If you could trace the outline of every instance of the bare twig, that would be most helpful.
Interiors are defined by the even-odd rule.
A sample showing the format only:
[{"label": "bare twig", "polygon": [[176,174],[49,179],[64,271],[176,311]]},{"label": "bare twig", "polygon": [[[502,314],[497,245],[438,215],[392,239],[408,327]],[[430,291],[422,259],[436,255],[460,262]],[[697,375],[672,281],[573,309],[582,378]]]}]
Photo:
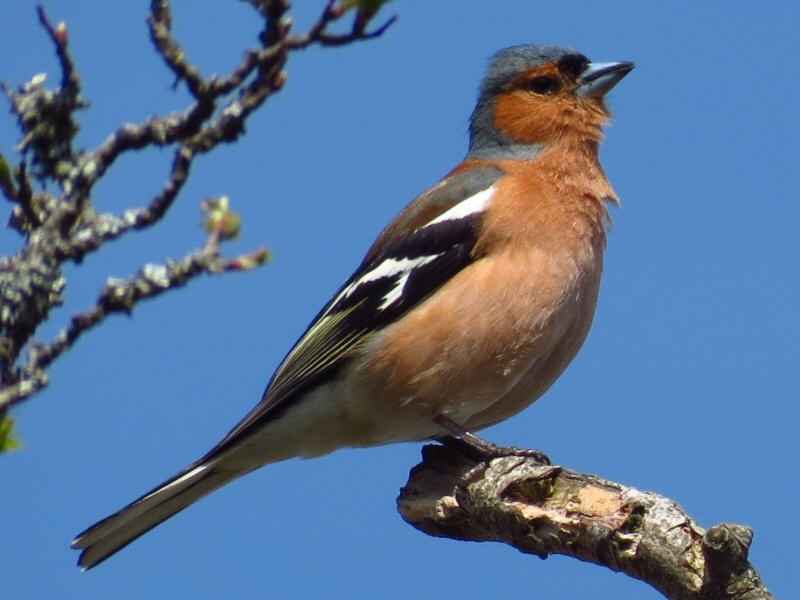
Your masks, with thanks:
[{"label": "bare twig", "polygon": [[321,46],[339,46],[349,44],[355,41],[364,41],[374,39],[383,35],[394,23],[397,19],[396,14],[388,19],[385,23],[373,31],[369,32],[365,32],[356,26],[351,33],[338,35],[325,33],[320,34],[318,40]]},{"label": "bare twig", "polygon": [[384,34],[397,19],[396,15],[392,16],[382,25],[375,30],[370,32],[364,31],[369,19],[362,19],[358,14],[354,21],[350,32],[342,34],[335,34],[328,31],[329,27],[343,17],[348,11],[344,4],[337,4],[335,0],[329,0],[322,14],[315,24],[306,33],[286,39],[286,46],[291,49],[303,49],[315,44],[323,46],[340,46],[376,38]]},{"label": "bare twig", "polygon": [[64,93],[72,99],[77,104],[79,103],[80,79],[78,75],[72,58],[68,49],[68,32],[66,24],[62,22],[55,26],[52,25],[43,8],[42,5],[37,5],[36,9],[39,20],[41,24],[50,37],[56,49],[56,53],[60,63],[62,75],[62,81],[61,86]]},{"label": "bare twig", "polygon": [[151,4],[151,13],[147,20],[150,32],[151,39],[154,45],[171,70],[175,73],[177,79],[185,81],[191,93],[198,99],[204,95],[204,81],[198,69],[189,62],[183,49],[171,35],[172,16],[168,0],[154,0]]}]

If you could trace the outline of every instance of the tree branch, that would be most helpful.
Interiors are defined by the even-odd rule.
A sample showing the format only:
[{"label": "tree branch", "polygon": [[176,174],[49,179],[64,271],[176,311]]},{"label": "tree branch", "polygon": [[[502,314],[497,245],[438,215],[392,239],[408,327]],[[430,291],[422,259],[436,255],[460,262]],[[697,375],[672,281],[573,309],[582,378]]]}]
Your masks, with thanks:
[{"label": "tree branch", "polygon": [[[80,78],[69,50],[69,34],[65,22],[54,26],[41,6],[37,7],[39,21],[53,43],[61,71],[61,86],[55,90],[45,87],[46,75],[37,75],[19,89],[2,84],[23,135],[17,147],[21,157],[17,164],[0,155],[0,192],[14,204],[10,225],[26,239],[18,253],[0,259],[0,421],[9,407],[48,385],[47,367],[110,314],[131,311],[138,302],[176,288],[200,274],[253,269],[268,258],[263,248],[230,260],[219,257],[219,242],[232,235],[226,229],[239,218],[228,211],[227,200],[213,204],[221,230],[211,228],[204,249],[188,254],[182,261],[146,266],[131,280],[110,279],[93,307],[72,316],[56,338],[47,344],[31,342],[34,334],[60,300],[66,281],[62,274],[63,262],[77,262],[130,231],[151,227],[160,222],[174,204],[189,177],[195,157],[239,138],[250,115],[286,83],[284,68],[291,52],[313,45],[340,45],[381,35],[388,24],[373,32],[364,31],[377,8],[364,17],[358,10],[350,33],[331,33],[330,27],[355,6],[328,0],[319,18],[306,33],[292,36],[286,0],[248,0],[265,22],[257,44],[246,50],[241,60],[227,75],[204,77],[172,34],[172,17],[169,0],[152,0],[148,22],[152,44],[174,76],[176,84],[185,83],[194,101],[182,112],[153,116],[138,124],[124,123],[93,151],[73,148],[78,128],[75,112],[88,106],[81,96]],[[97,213],[92,195],[96,184],[123,155],[146,147],[173,147],[172,167],[165,181],[145,205],[125,211],[122,215]],[[19,360],[28,345],[27,360]]]},{"label": "tree branch", "polygon": [[127,279],[110,278],[100,293],[94,305],[87,310],[72,316],[69,322],[49,344],[32,344],[24,368],[19,372],[13,385],[0,388],[0,413],[34,393],[49,383],[46,370],[52,362],[67,351],[86,333],[101,323],[111,314],[122,313],[130,314],[139,302],[185,286],[190,280],[204,274],[220,274],[225,272],[250,270],[262,265],[269,259],[269,253],[264,247],[232,259],[220,257],[220,243],[239,234],[240,218],[230,210],[228,199],[224,198],[217,200],[207,200],[202,207],[209,215],[205,223],[208,235],[205,245],[178,261],[169,261],[163,265],[147,264],[134,277]]},{"label": "tree branch", "polygon": [[66,93],[77,104],[79,103],[80,79],[75,68],[74,62],[69,52],[68,47],[69,38],[66,24],[62,22],[55,26],[52,25],[43,8],[42,5],[37,5],[36,9],[40,23],[48,34],[55,47],[57,56],[61,67],[62,75],[61,87]]},{"label": "tree branch", "polygon": [[705,531],[675,502],[657,494],[646,492],[560,467],[540,464],[529,458],[511,456],[498,458],[486,463],[477,463],[449,447],[430,445],[423,448],[423,461],[413,469],[398,499],[398,510],[405,521],[429,535],[472,541],[499,541],[544,559],[551,554],[561,554],[607,567],[648,583],[669,598],[676,600],[740,600],[773,599],[747,558],[753,531],[743,526],[722,523]]}]

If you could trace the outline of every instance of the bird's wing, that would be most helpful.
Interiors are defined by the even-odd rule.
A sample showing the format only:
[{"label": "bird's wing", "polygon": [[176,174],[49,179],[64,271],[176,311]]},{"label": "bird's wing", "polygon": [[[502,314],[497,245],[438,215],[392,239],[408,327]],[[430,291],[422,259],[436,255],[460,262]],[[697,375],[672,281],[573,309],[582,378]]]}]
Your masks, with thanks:
[{"label": "bird's wing", "polygon": [[456,171],[411,203],[380,235],[359,267],[315,318],[273,375],[261,401],[203,460],[212,458],[245,438],[249,432],[279,415],[284,407],[289,406],[292,398],[333,376],[371,334],[384,328],[402,317],[474,260],[472,251],[478,237],[483,213],[495,190],[494,184],[503,176],[503,171],[493,166],[477,166],[471,169]]}]

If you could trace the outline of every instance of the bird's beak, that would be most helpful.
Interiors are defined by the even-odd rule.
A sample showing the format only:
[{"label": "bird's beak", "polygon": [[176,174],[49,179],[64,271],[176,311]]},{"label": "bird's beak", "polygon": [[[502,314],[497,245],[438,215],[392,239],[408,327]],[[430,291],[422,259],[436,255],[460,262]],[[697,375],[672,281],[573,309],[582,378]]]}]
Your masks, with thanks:
[{"label": "bird's beak", "polygon": [[619,62],[595,63],[589,63],[585,70],[581,73],[578,80],[580,84],[576,91],[577,96],[585,98],[601,98],[608,92],[626,75],[635,67],[634,63],[625,61]]}]

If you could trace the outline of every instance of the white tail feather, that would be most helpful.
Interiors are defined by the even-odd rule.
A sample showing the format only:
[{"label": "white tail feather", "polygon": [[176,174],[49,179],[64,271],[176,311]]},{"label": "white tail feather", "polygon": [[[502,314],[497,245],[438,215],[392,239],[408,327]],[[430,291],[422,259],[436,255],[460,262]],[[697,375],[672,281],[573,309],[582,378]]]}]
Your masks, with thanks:
[{"label": "white tail feather", "polygon": [[185,508],[244,473],[240,471],[221,470],[212,463],[193,466],[167,481],[116,513],[97,523],[76,537],[72,544],[73,548],[82,549],[78,564],[82,569],[87,570],[102,562],[148,531]]}]

